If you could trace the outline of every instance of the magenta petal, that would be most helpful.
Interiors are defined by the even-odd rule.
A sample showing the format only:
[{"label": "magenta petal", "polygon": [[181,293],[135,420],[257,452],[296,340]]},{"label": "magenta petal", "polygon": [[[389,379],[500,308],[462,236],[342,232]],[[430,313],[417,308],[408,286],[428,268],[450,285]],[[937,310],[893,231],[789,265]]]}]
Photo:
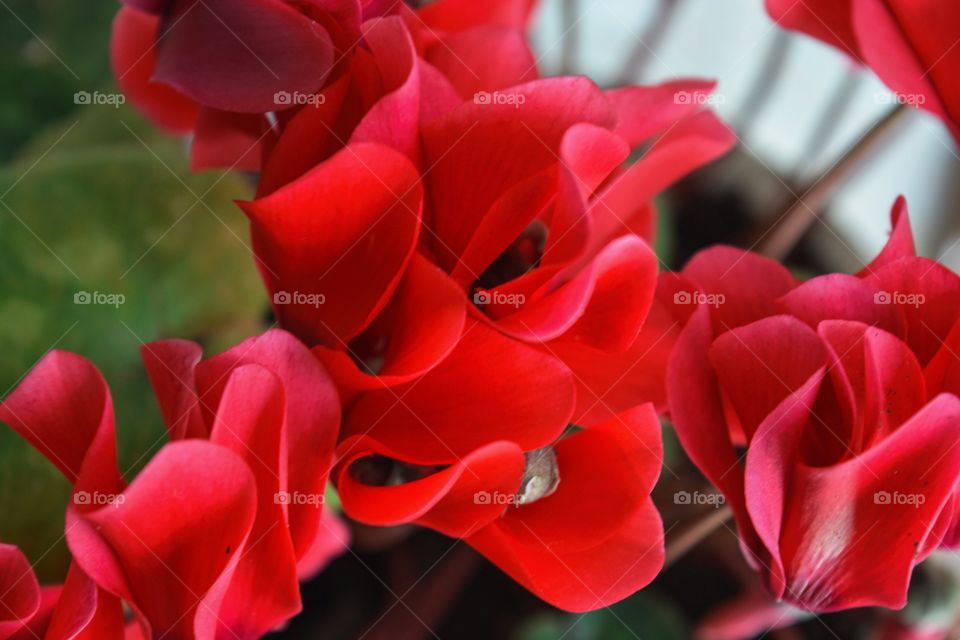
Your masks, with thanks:
[{"label": "magenta petal", "polygon": [[956,487],[960,453],[956,425],[960,417],[960,401],[952,395],[941,395],[874,448],[841,464],[823,468],[800,467],[792,479],[793,495],[805,497],[800,501],[791,503],[785,517],[781,542],[788,580],[784,597],[809,609],[826,611],[863,606],[899,608],[905,604],[907,586],[914,565],[923,558],[919,551],[930,548],[928,537]]},{"label": "magenta petal", "polygon": [[41,593],[37,579],[28,560],[16,546],[0,543],[0,639],[5,640],[25,627],[38,611],[41,603]]},{"label": "magenta petal", "polygon": [[204,597],[236,554],[241,553],[254,519],[256,489],[253,476],[241,459],[224,448],[203,441],[192,440],[168,444],[148,464],[118,502],[94,511],[79,513],[71,507],[67,518],[67,541],[74,556],[85,572],[101,586],[128,601],[157,636],[169,633],[176,637],[194,638],[194,615]]},{"label": "magenta petal", "polygon": [[906,200],[903,196],[899,196],[895,202],[891,211],[891,220],[892,230],[888,241],[880,253],[875,257],[873,261],[857,274],[858,277],[866,277],[892,262],[905,257],[916,257],[916,252]]},{"label": "magenta petal", "polygon": [[856,321],[876,326],[902,337],[906,335],[906,322],[902,311],[895,305],[883,303],[883,292],[876,286],[853,276],[842,274],[829,274],[806,281],[780,299],[779,305],[784,311],[805,322],[814,330],[822,321],[831,319]]},{"label": "magenta petal", "polygon": [[717,297],[712,300],[717,306],[712,311],[717,332],[727,330],[779,313],[777,300],[794,288],[797,284],[790,272],[777,262],[737,248],[716,246],[697,253],[683,269],[682,275],[697,287],[697,292],[683,292],[686,296],[677,300],[684,304],[697,301],[698,294],[711,294]]},{"label": "magenta petal", "polygon": [[329,34],[318,24],[295,9],[291,4],[274,0],[174,0],[169,14],[164,16],[158,32],[159,41],[155,78],[170,85],[198,102],[221,110],[254,113],[266,113],[277,109],[279,92],[311,94],[320,87],[329,72],[334,52]]},{"label": "magenta petal", "polygon": [[106,382],[91,362],[77,355],[60,351],[52,351],[41,360],[24,380],[0,405],[0,419],[11,427],[61,471],[75,489],[116,493],[122,488],[122,481],[117,468],[113,405]]}]

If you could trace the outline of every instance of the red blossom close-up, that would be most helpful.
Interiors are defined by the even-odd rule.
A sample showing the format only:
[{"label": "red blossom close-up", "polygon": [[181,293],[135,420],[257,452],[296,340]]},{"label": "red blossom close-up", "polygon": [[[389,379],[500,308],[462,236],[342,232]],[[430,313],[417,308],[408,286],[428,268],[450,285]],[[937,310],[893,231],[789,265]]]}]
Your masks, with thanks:
[{"label": "red blossom close-up", "polygon": [[960,634],[960,357],[960,154],[960,9],[950,0],[220,0],[126,0],[105,4],[11,0],[0,34],[6,95],[0,105],[0,577],[0,640],[232,640],[280,639],[739,640],[948,640]]}]

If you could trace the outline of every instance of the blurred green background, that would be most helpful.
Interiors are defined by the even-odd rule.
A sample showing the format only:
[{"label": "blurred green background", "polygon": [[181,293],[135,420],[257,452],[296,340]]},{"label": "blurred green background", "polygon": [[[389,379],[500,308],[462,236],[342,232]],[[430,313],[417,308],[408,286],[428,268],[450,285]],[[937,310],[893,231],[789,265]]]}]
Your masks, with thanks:
[{"label": "blurred green background", "polygon": [[[195,339],[212,353],[263,329],[267,301],[249,253],[247,224],[231,200],[251,196],[251,185],[239,175],[188,174],[185,142],[161,135],[128,106],[75,104],[75,92],[116,94],[107,56],[111,20],[119,5],[113,2],[79,2],[68,0],[0,0],[0,153],[0,393],[5,394],[52,348],[74,351],[92,360],[104,373],[114,397],[122,472],[130,479],[165,441],[162,423],[138,354],[142,342],[171,337]],[[54,468],[9,430],[0,428],[0,541],[20,545],[44,582],[61,580],[69,557],[63,539],[63,511],[70,489]],[[75,296],[81,292],[124,296],[124,304],[75,304]]]}]

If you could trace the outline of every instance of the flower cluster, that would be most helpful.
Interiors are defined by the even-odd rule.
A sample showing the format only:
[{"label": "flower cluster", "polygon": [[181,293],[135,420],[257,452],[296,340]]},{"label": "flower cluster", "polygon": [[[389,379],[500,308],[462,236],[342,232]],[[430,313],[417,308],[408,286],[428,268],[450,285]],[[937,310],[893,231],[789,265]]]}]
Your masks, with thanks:
[{"label": "flower cluster", "polygon": [[960,344],[960,277],[932,260],[916,257],[905,203],[901,198],[893,208],[893,233],[882,253],[857,275],[829,274],[800,283],[780,264],[735,248],[710,248],[692,258],[674,283],[726,297],[722,306],[699,305],[688,317],[668,369],[668,396],[675,429],[690,457],[724,494],[733,508],[747,558],[763,574],[773,596],[807,610],[826,611],[862,606],[903,607],[912,568],[938,547],[957,544],[958,470],[960,466],[960,382],[957,355]]},{"label": "flower cluster", "polygon": [[[605,90],[583,77],[541,77],[524,34],[534,0],[439,0],[422,7],[391,0],[126,0],[115,19],[111,53],[117,80],[133,104],[165,130],[190,134],[193,168],[225,167],[256,173],[256,194],[238,205],[250,221],[253,254],[279,326],[206,360],[198,344],[172,339],[144,345],[142,354],[170,439],[128,484],[117,465],[112,402],[106,383],[91,363],[70,353],[51,352],[0,405],[0,419],[50,461],[72,486],[65,535],[73,560],[63,585],[41,587],[19,549],[0,543],[0,638],[260,638],[301,611],[299,582],[317,574],[349,541],[347,526],[323,504],[330,483],[350,520],[380,527],[415,524],[461,539],[541,599],[567,611],[588,611],[615,603],[650,583],[665,563],[664,530],[651,496],[663,463],[660,416],[667,416],[691,460],[720,491],[734,513],[744,553],[776,600],[810,611],[903,606],[912,569],[936,548],[960,543],[960,430],[960,276],[915,254],[905,201],[894,204],[892,236],[881,254],[858,275],[830,274],[801,282],[777,262],[739,249],[715,246],[696,255],[680,273],[663,273],[653,249],[657,194],[732,148],[734,136],[706,106],[713,83],[695,79]],[[932,52],[914,43],[929,17],[893,0],[794,4],[767,0],[770,11],[787,25],[826,39],[868,62],[895,90],[925,96],[918,104],[955,123],[956,53],[920,82],[912,73]]]}]

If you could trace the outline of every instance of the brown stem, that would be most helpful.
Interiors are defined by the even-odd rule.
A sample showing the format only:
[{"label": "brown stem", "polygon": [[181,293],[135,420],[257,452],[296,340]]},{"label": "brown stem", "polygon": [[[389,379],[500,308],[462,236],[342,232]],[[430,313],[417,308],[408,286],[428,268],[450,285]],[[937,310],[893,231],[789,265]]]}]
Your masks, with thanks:
[{"label": "brown stem", "polygon": [[697,545],[708,537],[729,519],[732,515],[732,511],[728,504],[722,507],[712,510],[692,525],[671,538],[667,543],[664,569],[669,567]]},{"label": "brown stem", "polygon": [[580,8],[580,0],[564,0],[561,4],[563,36],[563,42],[561,46],[561,68],[563,74],[572,74],[577,65],[580,41],[580,26],[577,14]]},{"label": "brown stem", "polygon": [[441,559],[436,567],[430,569],[420,582],[404,591],[396,593],[403,603],[392,603],[365,636],[365,640],[425,640],[436,635],[433,630],[442,623],[482,564],[480,556],[464,543],[459,542],[447,557]]},{"label": "brown stem", "polygon": [[620,72],[617,86],[633,84],[641,78],[652,57],[660,45],[681,3],[677,0],[661,0],[649,25],[628,56]]},{"label": "brown stem", "polygon": [[837,162],[807,188],[792,207],[775,221],[759,238],[757,251],[763,255],[780,260],[786,257],[817,218],[818,214],[841,186],[862,166],[864,159],[876,151],[879,144],[888,139],[889,134],[895,130],[907,112],[905,105],[898,105],[878,122]]}]

